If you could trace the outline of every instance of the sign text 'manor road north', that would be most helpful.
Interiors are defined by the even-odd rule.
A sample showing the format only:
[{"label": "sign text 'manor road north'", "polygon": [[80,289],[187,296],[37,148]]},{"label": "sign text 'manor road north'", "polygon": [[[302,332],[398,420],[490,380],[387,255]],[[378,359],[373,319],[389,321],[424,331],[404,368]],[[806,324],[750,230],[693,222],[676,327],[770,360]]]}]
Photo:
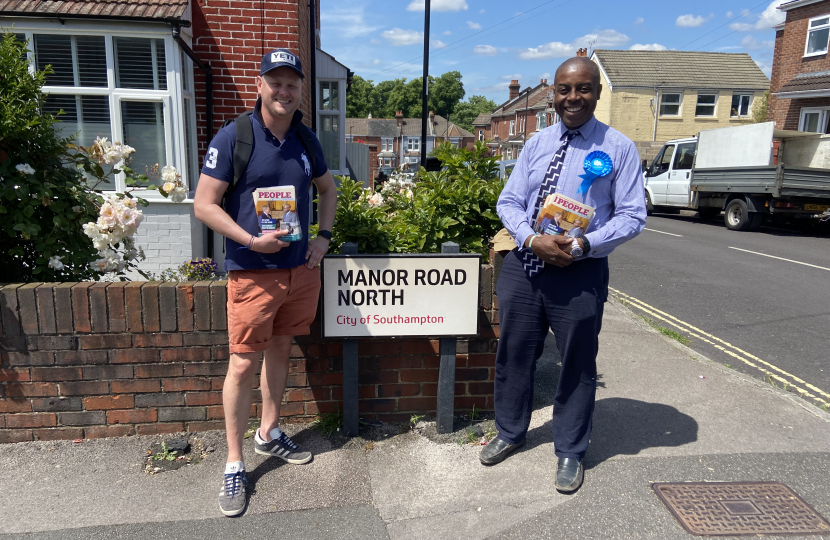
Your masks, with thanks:
[{"label": "sign text 'manor road north'", "polygon": [[410,271],[405,269],[367,270],[338,270],[338,306],[389,305],[404,305],[404,288],[366,288],[352,289],[352,287],[393,287],[410,286],[410,281],[416,286],[459,286],[467,283],[467,272],[463,269],[446,269],[442,271],[437,269],[419,269],[415,268],[410,278]]}]

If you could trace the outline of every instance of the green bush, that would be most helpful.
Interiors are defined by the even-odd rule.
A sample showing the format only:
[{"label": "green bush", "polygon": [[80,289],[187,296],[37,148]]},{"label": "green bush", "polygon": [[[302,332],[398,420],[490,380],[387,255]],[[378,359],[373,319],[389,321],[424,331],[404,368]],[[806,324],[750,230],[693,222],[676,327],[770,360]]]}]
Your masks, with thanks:
[{"label": "green bush", "polygon": [[417,180],[413,184],[393,178],[373,193],[349,178],[340,178],[340,191],[331,248],[331,252],[339,253],[343,242],[356,242],[360,253],[440,253],[442,243],[450,241],[458,243],[462,252],[488,255],[490,238],[503,226],[495,213],[495,206],[504,184],[497,176],[496,158],[486,157],[487,148],[479,141],[473,150],[457,149],[447,142],[437,146],[433,154],[443,162],[442,170],[435,172],[421,171]]},{"label": "green bush", "polygon": [[82,223],[97,220],[97,209],[92,198],[88,196],[85,181],[76,169],[64,167],[71,159],[67,153],[67,142],[58,136],[53,125],[56,120],[54,116],[42,113],[45,97],[41,90],[47,71],[29,72],[25,56],[25,46],[16,41],[13,34],[5,33],[0,44],[0,252],[3,261],[0,265],[0,282],[57,281],[83,280],[97,275],[89,266],[97,257],[97,252],[83,232]]}]

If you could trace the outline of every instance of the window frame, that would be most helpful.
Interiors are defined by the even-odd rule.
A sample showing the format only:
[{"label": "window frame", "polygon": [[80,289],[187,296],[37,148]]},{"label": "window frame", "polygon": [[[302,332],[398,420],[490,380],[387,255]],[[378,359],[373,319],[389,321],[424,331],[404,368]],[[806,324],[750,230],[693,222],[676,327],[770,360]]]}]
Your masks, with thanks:
[{"label": "window frame", "polygon": [[[673,91],[671,92],[665,92],[661,93],[660,97],[660,101],[658,108],[659,117],[674,118],[678,118],[682,116],[682,108],[684,93],[681,91]],[[665,114],[663,111],[665,105],[673,106],[677,105],[678,109],[676,114]],[[672,102],[670,103],[664,103],[664,100],[667,95],[676,95],[680,97],[677,103]]]},{"label": "window frame", "polygon": [[[819,30],[830,29],[830,14],[820,15],[809,19],[807,29],[803,57],[810,57],[827,55],[830,48],[830,32],[828,32],[828,43],[826,43],[823,51],[808,53],[808,49],[811,33]],[[828,19],[828,22],[816,28],[811,27],[814,20]]]},{"label": "window frame", "polygon": [[[719,100],[719,93],[711,91],[706,91],[702,92],[698,92],[695,107],[695,118],[717,118],[717,107]],[[708,115],[698,114],[698,107],[712,107],[712,113]],[[714,103],[708,103],[700,104],[700,98],[704,96],[709,97],[709,96],[714,97]]]},{"label": "window frame", "polygon": [[819,114],[818,126],[824,125],[824,131],[810,132],[811,133],[825,134],[828,129],[828,120],[830,120],[830,107],[801,107],[799,114],[799,118],[798,131],[805,132],[806,116],[808,114]]},{"label": "window frame", "polygon": [[510,120],[509,129],[509,134],[510,136],[515,135],[515,120],[513,119]]},{"label": "window frame", "polygon": [[730,102],[730,118],[733,119],[747,118],[751,117],[752,113],[752,108],[754,101],[754,93],[748,92],[734,92],[732,95],[732,100],[736,96],[749,98],[746,114],[740,114],[740,99],[739,102],[739,106],[737,110],[737,114],[732,114],[733,109]]},{"label": "window frame", "polygon": [[416,152],[421,153],[420,137],[415,137],[407,136],[407,152]]},{"label": "window frame", "polygon": [[[105,24],[97,22],[75,22],[71,25],[62,25],[45,21],[31,21],[15,25],[15,33],[25,35],[31,50],[27,53],[30,73],[36,70],[34,35],[95,36],[104,36],[107,82],[106,87],[45,85],[42,90],[46,94],[80,96],[105,96],[109,99],[110,129],[109,140],[123,142],[123,125],[120,102],[124,100],[161,102],[163,107],[165,144],[165,163],[159,163],[159,168],[172,164],[180,173],[189,190],[195,190],[198,173],[198,129],[195,123],[195,103],[193,69],[186,69],[182,62],[181,48],[173,39],[168,29],[150,25],[136,25],[109,21]],[[166,72],[166,90],[155,90],[120,88],[116,87],[114,41],[115,37],[157,39],[163,42]],[[151,202],[173,203],[155,191],[136,187],[137,194]],[[125,173],[119,173],[114,176],[114,192],[126,191]],[[189,134],[186,129],[187,115],[192,122],[193,128]],[[192,41],[191,36],[183,31],[182,37],[189,45]],[[189,197],[185,202],[193,203]]]},{"label": "window frame", "polygon": [[[322,83],[333,83],[337,84],[337,109],[322,109],[322,99],[318,99],[317,109],[315,112],[317,119],[318,133],[324,116],[337,116],[339,129],[338,134],[346,130],[346,119],[345,115],[346,107],[346,93],[344,85],[346,82],[341,79],[323,77],[316,80],[316,87],[314,90],[320,98],[322,95]],[[338,164],[326,163],[332,175],[341,175],[348,174],[346,167],[345,144],[349,134],[343,134],[346,136],[338,135],[339,156],[339,160]]]},{"label": "window frame", "polygon": [[478,140],[483,142],[484,140],[484,131],[483,129],[479,129],[478,138]]}]

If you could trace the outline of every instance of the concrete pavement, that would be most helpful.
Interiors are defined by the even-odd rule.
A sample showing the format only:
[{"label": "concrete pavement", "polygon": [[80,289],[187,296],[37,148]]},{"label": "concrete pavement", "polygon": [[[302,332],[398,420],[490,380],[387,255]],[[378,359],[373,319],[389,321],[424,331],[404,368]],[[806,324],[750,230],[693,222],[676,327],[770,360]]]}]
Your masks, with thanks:
[{"label": "concrete pavement", "polygon": [[281,538],[571,538],[642,538],[669,539],[690,537],[651,491],[650,481],[778,481],[787,484],[826,518],[830,518],[830,416],[793,395],[716,364],[651,329],[622,306],[611,301],[606,308],[599,358],[600,385],[584,486],[573,495],[561,495],[552,487],[556,464],[550,430],[553,390],[557,376],[557,354],[551,338],[538,370],[535,410],[526,446],[495,467],[483,467],[477,460],[481,447],[432,440],[427,429],[400,432],[377,430],[373,440],[325,439],[313,429],[290,425],[288,431],[316,453],[310,465],[290,466],[253,454],[250,438],[246,443],[246,463],[254,493],[246,515],[238,519],[222,518],[216,504],[225,456],[223,432],[197,434],[205,446],[216,448],[202,463],[151,476],[142,471],[145,451],[158,437],[140,437],[72,442],[41,442],[0,445],[0,535],[0,539],[247,537],[278,533]]}]

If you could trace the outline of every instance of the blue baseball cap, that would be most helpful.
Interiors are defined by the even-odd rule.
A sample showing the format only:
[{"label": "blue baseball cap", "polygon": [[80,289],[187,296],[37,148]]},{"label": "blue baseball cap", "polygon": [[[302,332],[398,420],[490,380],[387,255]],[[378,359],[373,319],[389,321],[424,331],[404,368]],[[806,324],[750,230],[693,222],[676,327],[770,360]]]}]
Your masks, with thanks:
[{"label": "blue baseball cap", "polygon": [[276,49],[266,54],[262,59],[261,64],[260,76],[278,67],[288,67],[293,69],[299,74],[301,78],[305,78],[302,69],[301,62],[298,56],[286,49]]}]

